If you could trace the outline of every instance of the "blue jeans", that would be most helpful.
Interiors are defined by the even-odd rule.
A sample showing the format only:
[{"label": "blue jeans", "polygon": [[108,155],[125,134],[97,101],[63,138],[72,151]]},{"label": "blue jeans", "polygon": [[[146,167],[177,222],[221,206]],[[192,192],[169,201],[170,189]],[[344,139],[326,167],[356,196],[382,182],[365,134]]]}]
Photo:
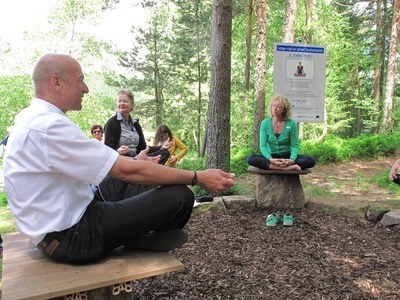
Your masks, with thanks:
[{"label": "blue jeans", "polygon": [[93,262],[103,258],[116,248],[129,243],[152,231],[158,231],[179,228],[183,228],[189,220],[193,208],[194,196],[191,190],[186,185],[172,185],[159,187],[151,189],[142,185],[127,183],[111,177],[106,177],[99,186],[94,198],[77,224],[70,228],[58,233],[49,234],[59,242],[57,248],[49,256],[56,261],[75,264],[81,264]]},{"label": "blue jeans", "polygon": [[[248,155],[247,160],[248,164],[252,166],[256,167],[260,169],[269,169],[270,163],[268,159],[267,159],[262,155],[257,154],[253,154],[249,156]],[[297,160],[296,158],[295,163],[303,169],[314,167],[316,163],[316,161],[313,157],[306,155],[298,155]],[[286,153],[284,154],[272,154],[273,159],[274,158],[280,158],[289,159],[290,157],[290,153]]]}]

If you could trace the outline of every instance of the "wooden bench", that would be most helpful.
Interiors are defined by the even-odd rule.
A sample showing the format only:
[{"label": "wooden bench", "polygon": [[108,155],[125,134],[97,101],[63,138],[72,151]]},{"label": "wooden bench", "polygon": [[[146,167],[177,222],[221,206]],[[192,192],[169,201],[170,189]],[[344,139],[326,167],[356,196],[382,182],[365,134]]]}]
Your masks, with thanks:
[{"label": "wooden bench", "polygon": [[300,175],[311,173],[310,169],[306,169],[298,171],[265,170],[264,170],[251,166],[249,166],[247,172],[257,174],[256,189],[256,199],[257,207],[264,208],[274,207],[274,208],[283,210],[290,209],[300,209],[304,208],[306,202],[302,185],[300,179]]},{"label": "wooden bench", "polygon": [[184,269],[183,264],[170,253],[152,251],[126,250],[122,247],[117,249],[107,258],[95,264],[77,266],[53,262],[49,259],[39,250],[32,245],[26,237],[19,233],[10,233],[3,236],[4,252],[3,250],[2,295],[2,300],[33,299],[47,299],[61,297],[65,299],[131,299],[132,295],[126,292],[132,291],[131,281]]}]

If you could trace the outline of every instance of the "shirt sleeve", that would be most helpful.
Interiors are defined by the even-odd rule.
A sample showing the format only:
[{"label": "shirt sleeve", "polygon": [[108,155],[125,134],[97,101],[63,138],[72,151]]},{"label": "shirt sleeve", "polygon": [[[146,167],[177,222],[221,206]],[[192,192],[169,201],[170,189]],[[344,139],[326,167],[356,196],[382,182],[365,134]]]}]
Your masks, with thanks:
[{"label": "shirt sleeve", "polygon": [[270,149],[268,143],[268,135],[271,131],[271,122],[268,122],[268,119],[264,119],[266,120],[263,120],[260,126],[260,134],[259,138],[260,144],[260,149],[263,156],[268,159],[272,158],[270,151]]},{"label": "shirt sleeve", "polygon": [[104,127],[104,134],[105,138],[104,139],[104,144],[110,147],[115,150],[117,150],[119,142],[120,137],[120,133],[118,137],[117,134],[119,130],[119,132],[121,131],[116,120],[112,116],[107,122]]},{"label": "shirt sleeve", "polygon": [[176,148],[180,150],[180,152],[176,155],[174,156],[178,159],[176,160],[180,160],[183,156],[185,156],[188,151],[188,149],[187,147],[179,138],[175,137],[174,138],[176,146]]},{"label": "shirt sleeve", "polygon": [[294,160],[297,159],[300,148],[298,134],[298,129],[297,124],[296,122],[292,120],[292,122],[290,132],[290,150],[291,156],[290,154],[290,159]]},{"label": "shirt sleeve", "polygon": [[54,123],[50,126],[45,134],[43,143],[46,148],[47,157],[46,158],[48,167],[91,184],[97,185],[105,178],[117,159],[118,153],[101,142],[87,137],[74,123],[68,119],[70,123]]}]

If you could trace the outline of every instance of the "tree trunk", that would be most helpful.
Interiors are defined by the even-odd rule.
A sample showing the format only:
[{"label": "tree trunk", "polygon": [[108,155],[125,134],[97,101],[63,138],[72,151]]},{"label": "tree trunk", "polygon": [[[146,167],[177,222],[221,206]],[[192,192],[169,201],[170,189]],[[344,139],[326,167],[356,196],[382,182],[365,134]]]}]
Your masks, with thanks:
[{"label": "tree trunk", "polygon": [[266,68],[266,0],[256,0],[257,28],[256,62],[255,63],[255,103],[254,114],[253,133],[254,131],[253,140],[253,144],[255,149],[259,149],[259,137],[260,125],[262,121],[265,117],[265,90],[266,84],[265,80]]},{"label": "tree trunk", "polygon": [[397,47],[399,39],[400,23],[400,0],[395,0],[393,7],[392,29],[391,32],[389,52],[386,88],[386,93],[384,105],[383,120],[383,127],[384,131],[389,131],[393,129],[393,120],[392,116],[393,106],[393,100],[395,81],[396,69],[396,65]]},{"label": "tree trunk", "polygon": [[[251,55],[251,40],[252,36],[253,10],[253,0],[249,0],[248,3],[248,20],[247,25],[246,46],[246,58],[245,62],[244,79],[244,102],[247,109],[249,107],[249,102],[248,97],[249,99],[250,79],[250,69],[251,63],[250,65]],[[247,110],[245,112],[245,119],[248,115]]]},{"label": "tree trunk", "polygon": [[230,103],[231,69],[232,8],[232,0],[213,0],[212,23],[211,56],[210,99],[208,109],[207,132],[207,168],[219,168],[225,171],[229,171],[230,167]]},{"label": "tree trunk", "polygon": [[152,37],[153,37],[153,41],[154,61],[154,71],[153,69],[154,75],[154,86],[155,108],[155,119],[156,127],[162,124],[162,115],[163,103],[161,95],[162,91],[161,90],[160,82],[160,78],[158,62],[158,39],[157,41],[158,32],[157,21],[154,21],[153,32],[154,30]]},{"label": "tree trunk", "polygon": [[282,41],[285,42],[289,43],[293,43],[294,42],[295,34],[295,24],[297,15],[297,11],[298,1],[296,0],[286,0],[286,8],[285,15],[284,28]]},{"label": "tree trunk", "polygon": [[[376,26],[375,43],[375,58],[374,81],[374,98],[376,105],[376,115],[375,120],[377,124],[380,124],[380,116],[378,112],[380,107],[382,90],[382,66],[384,61],[383,58],[383,51],[382,20],[382,0],[375,0],[376,4],[375,22]],[[374,131],[377,132],[380,126],[375,126]]]},{"label": "tree trunk", "polygon": [[308,44],[312,44],[312,30],[314,11],[314,7],[313,0],[305,0],[306,8],[306,31],[304,35],[305,42]]},{"label": "tree trunk", "polygon": [[382,0],[376,0],[376,10],[375,19],[376,23],[375,46],[375,60],[374,83],[374,98],[377,103],[379,103],[381,95],[381,75],[382,53]]},{"label": "tree trunk", "polygon": [[199,6],[199,1],[201,1],[202,0],[197,0],[196,3],[196,9],[195,13],[196,17],[196,25],[197,59],[197,67],[198,89],[198,101],[197,106],[198,104],[197,111],[197,133],[196,138],[197,142],[196,145],[198,157],[201,157],[201,147],[200,143],[201,137],[201,116],[202,110],[201,112],[202,104],[202,92],[201,94],[202,87],[201,64],[201,56],[200,37],[200,33]]}]

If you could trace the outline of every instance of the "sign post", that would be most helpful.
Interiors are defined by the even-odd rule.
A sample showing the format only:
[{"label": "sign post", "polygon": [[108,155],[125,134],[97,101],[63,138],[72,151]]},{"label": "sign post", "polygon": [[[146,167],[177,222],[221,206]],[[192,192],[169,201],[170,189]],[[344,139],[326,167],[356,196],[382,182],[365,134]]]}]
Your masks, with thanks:
[{"label": "sign post", "polygon": [[273,87],[274,95],[282,95],[287,97],[292,103],[292,119],[298,122],[324,122],[325,96],[326,56],[326,48],[323,46],[313,45],[282,43],[274,43],[274,82]]}]

